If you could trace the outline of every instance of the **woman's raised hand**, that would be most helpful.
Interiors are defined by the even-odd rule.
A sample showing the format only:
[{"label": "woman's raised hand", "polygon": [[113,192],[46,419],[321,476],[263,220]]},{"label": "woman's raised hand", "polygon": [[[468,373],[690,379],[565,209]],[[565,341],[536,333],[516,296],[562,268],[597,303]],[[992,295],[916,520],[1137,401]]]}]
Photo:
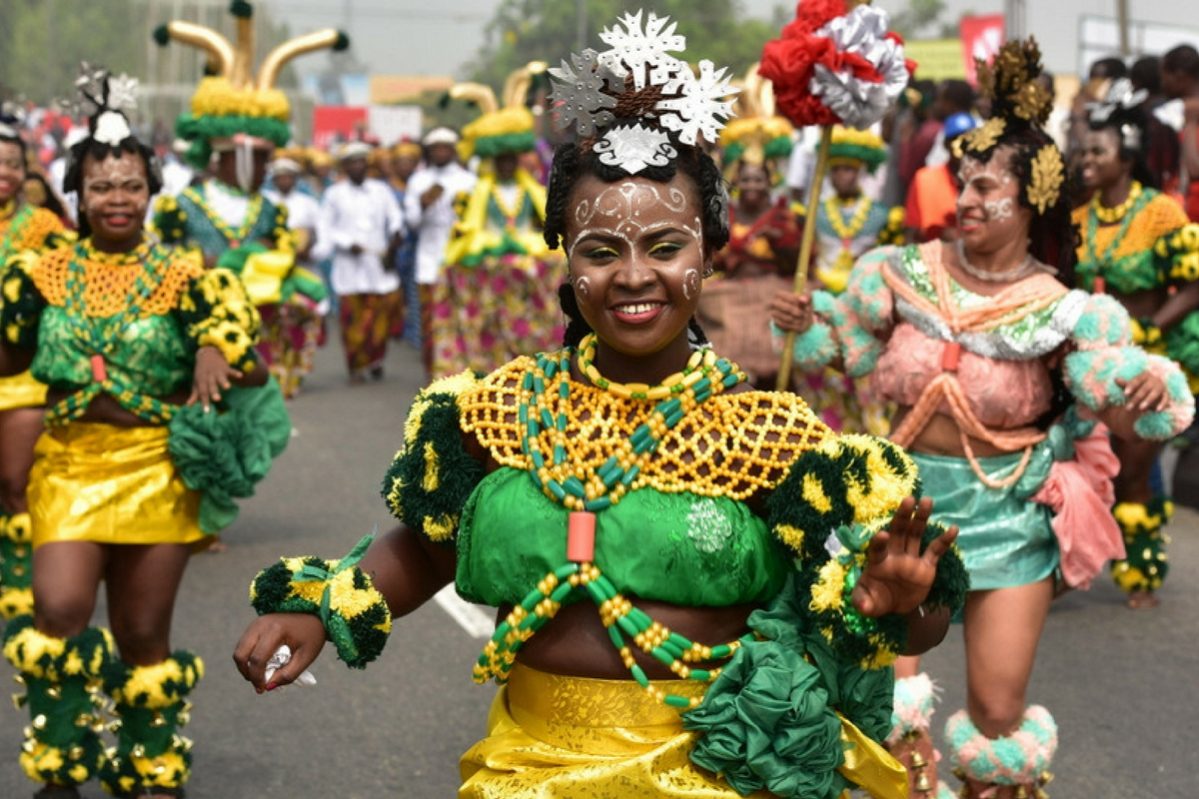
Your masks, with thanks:
[{"label": "woman's raised hand", "polygon": [[[232,657],[240,673],[260,693],[292,683],[316,660],[326,642],[326,632],[320,619],[315,615],[290,613],[275,613],[259,617],[249,625],[236,646]],[[273,674],[269,683],[265,679],[265,669],[273,654],[284,644],[292,650],[291,660]]]},{"label": "woman's raised hand", "polygon": [[853,604],[863,615],[875,617],[891,613],[906,614],[916,609],[927,596],[936,576],[938,561],[950,549],[958,534],[957,526],[952,527],[930,543],[922,554],[921,543],[933,506],[932,500],[927,498],[917,501],[909,496],[901,504],[888,528],[875,534],[867,549],[867,564],[853,592]]},{"label": "woman's raised hand", "polygon": [[814,320],[810,295],[797,295],[791,292],[784,291],[776,294],[772,300],[769,307],[772,319],[779,328],[785,332],[803,333],[810,328]]}]

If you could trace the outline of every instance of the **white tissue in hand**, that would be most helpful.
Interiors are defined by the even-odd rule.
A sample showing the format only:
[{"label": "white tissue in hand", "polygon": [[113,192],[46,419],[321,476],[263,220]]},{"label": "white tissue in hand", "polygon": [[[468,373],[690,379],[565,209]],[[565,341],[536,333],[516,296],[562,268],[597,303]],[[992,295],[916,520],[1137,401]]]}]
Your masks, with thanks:
[{"label": "white tissue in hand", "polygon": [[[276,671],[289,663],[292,657],[292,652],[289,646],[285,644],[279,647],[269,660],[265,669],[264,682],[269,683]],[[306,670],[295,680],[295,684],[312,686],[317,683],[316,678]]]}]

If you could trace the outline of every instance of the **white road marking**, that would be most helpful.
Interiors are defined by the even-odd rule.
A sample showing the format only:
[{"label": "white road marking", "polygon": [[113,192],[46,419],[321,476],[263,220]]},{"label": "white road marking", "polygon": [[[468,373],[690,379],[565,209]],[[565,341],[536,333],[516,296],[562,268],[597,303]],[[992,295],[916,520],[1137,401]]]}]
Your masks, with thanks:
[{"label": "white road marking", "polygon": [[485,639],[491,636],[495,628],[495,624],[489,615],[477,606],[468,603],[459,597],[453,584],[449,584],[442,589],[434,596],[435,600],[450,617],[469,635],[474,638]]}]

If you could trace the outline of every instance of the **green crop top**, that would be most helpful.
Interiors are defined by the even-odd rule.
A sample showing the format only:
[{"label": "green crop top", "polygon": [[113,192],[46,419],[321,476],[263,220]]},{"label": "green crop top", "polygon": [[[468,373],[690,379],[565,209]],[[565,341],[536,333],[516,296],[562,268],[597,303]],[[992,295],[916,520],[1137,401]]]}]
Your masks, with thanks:
[{"label": "green crop top", "polygon": [[[915,465],[901,448],[871,436],[837,436],[820,422],[799,397],[783,392],[720,393],[693,409],[663,437],[621,501],[596,512],[594,564],[621,595],[693,607],[773,602],[792,579],[800,613],[850,658],[875,667],[889,662],[901,648],[905,621],[898,617],[864,619],[848,600],[866,562],[866,547],[873,533],[888,524],[903,498],[920,493]],[[565,573],[568,511],[546,497],[532,480],[517,407],[529,399],[522,380],[535,361],[521,356],[482,380],[468,373],[437,381],[418,394],[404,426],[404,445],[383,480],[383,494],[394,515],[411,528],[457,551],[456,589],[465,598],[491,605],[527,606],[555,572]],[[575,467],[607,461],[624,429],[640,423],[645,403],[570,380],[562,405],[571,407],[561,441]],[[959,558],[942,558],[931,603],[960,606],[967,581]],[[941,531],[930,524],[924,545]]]},{"label": "green crop top", "polygon": [[31,371],[38,380],[57,390],[72,392],[64,401],[49,409],[47,421],[52,424],[76,419],[98,393],[109,393],[125,408],[151,424],[168,422],[172,409],[156,399],[185,389],[191,382],[197,347],[215,345],[237,369],[253,369],[256,359],[252,348],[260,322],[238,279],[224,270],[204,271],[199,264],[162,245],[146,246],[124,257],[97,253],[85,242],[51,251],[41,257],[12,259],[0,280],[4,298],[0,323],[6,343],[35,351]]},{"label": "green crop top", "polygon": [[[706,497],[688,493],[667,494],[648,487],[630,493],[620,502],[597,516],[596,561],[604,564],[609,579],[633,596],[685,606],[723,606],[768,600],[779,591],[789,570],[788,555],[765,523],[744,504],[725,497]],[[457,536],[457,589],[468,600],[494,606],[519,602],[533,584],[566,561],[567,510],[543,497],[524,471],[503,467],[487,475],[471,494],[463,510]]]}]

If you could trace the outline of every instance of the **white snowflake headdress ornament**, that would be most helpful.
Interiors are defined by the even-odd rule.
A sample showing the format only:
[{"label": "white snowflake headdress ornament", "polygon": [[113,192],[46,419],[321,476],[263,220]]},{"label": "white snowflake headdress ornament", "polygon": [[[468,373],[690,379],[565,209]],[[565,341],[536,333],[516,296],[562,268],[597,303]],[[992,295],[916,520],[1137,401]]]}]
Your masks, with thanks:
[{"label": "white snowflake headdress ornament", "polygon": [[[685,50],[685,37],[676,33],[676,24],[649,11],[624,14],[615,25],[602,31],[599,38],[610,48],[603,52],[587,49],[549,70],[559,126],[586,137],[600,136],[593,148],[603,163],[634,175],[649,166],[664,166],[677,155],[676,144],[698,145],[700,138],[715,143],[724,124],[734,115],[732,97],[739,89],[731,85],[726,68],[717,70],[710,60],[700,61],[698,76],[686,62],[674,56]],[[652,87],[658,88],[662,96],[650,109],[621,115],[619,111],[622,96]]]},{"label": "white snowflake headdress ornament", "polygon": [[24,109],[16,102],[6,100],[0,104],[0,136],[16,139],[20,137],[20,128],[24,120]]},{"label": "white snowflake headdress ornament", "polygon": [[92,65],[85,61],[80,64],[79,75],[74,84],[79,98],[73,105],[75,110],[91,117],[91,138],[99,143],[115,147],[133,134],[124,110],[136,108],[137,79],[124,75],[114,76],[105,68]]}]

